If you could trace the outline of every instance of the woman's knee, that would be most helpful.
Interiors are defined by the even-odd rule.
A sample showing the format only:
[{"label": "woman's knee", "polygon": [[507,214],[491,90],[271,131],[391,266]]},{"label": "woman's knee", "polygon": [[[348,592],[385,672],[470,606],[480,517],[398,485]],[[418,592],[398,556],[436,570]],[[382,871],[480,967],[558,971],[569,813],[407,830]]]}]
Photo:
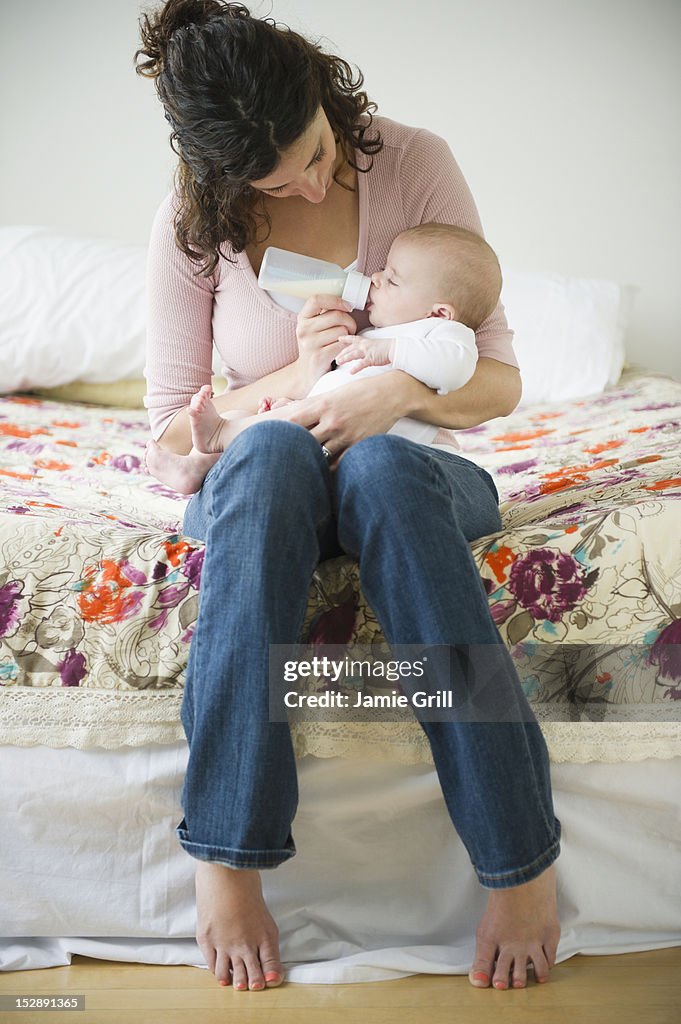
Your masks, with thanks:
[{"label": "woman's knee", "polygon": [[344,543],[349,533],[364,529],[369,523],[391,529],[395,533],[405,530],[425,536],[437,536],[447,529],[450,543],[455,539],[463,543],[500,530],[501,522],[497,503],[487,483],[482,480],[479,469],[468,460],[444,464],[434,451],[396,435],[377,435],[358,442],[348,450],[341,460],[337,471],[336,500],[339,535]]},{"label": "woman's knee", "polygon": [[297,424],[282,420],[269,420],[251,425],[233,440],[209,475],[214,474],[215,478],[227,477],[232,479],[235,474],[282,485],[296,481],[296,486],[300,486],[300,477],[318,476],[325,465],[320,445],[306,429]]},{"label": "woman's knee", "polygon": [[308,430],[298,424],[285,420],[266,419],[254,423],[237,435],[224,454],[244,451],[265,457],[271,454],[278,458],[283,453],[291,452],[310,453],[321,447]]},{"label": "woman's knee", "polygon": [[351,493],[389,499],[395,491],[403,495],[410,481],[429,476],[427,452],[421,451],[421,447],[399,435],[387,434],[378,434],[366,438],[358,442],[346,451],[338,466],[336,483],[338,494]]}]

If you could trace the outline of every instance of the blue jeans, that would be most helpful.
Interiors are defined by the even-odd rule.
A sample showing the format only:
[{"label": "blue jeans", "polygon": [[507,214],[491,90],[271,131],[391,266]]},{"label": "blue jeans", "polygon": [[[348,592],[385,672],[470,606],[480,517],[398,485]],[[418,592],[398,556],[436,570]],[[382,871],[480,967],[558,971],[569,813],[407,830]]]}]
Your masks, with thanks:
[{"label": "blue jeans", "polygon": [[[269,721],[269,644],[291,644],[300,637],[311,577],[319,561],[345,553],[359,560],[362,589],[390,644],[501,644],[509,668],[502,682],[517,694],[521,685],[494,623],[468,542],[501,529],[497,492],[490,474],[467,459],[386,434],[369,437],[351,446],[332,475],[319,445],[306,429],[283,420],[254,424],[235,439],[213,467],[185,510],[184,533],[206,542],[197,622],[190,650],[181,715],[190,750],[182,797],[184,818],[176,830],[182,846],[193,857],[238,868],[273,868],[296,853],[291,828],[298,801],[297,774],[288,723]],[[428,736],[448,811],[484,888],[516,887],[542,873],[559,855],[560,824],[554,815],[547,748],[539,726],[529,709],[524,721],[490,723],[420,722]]]}]

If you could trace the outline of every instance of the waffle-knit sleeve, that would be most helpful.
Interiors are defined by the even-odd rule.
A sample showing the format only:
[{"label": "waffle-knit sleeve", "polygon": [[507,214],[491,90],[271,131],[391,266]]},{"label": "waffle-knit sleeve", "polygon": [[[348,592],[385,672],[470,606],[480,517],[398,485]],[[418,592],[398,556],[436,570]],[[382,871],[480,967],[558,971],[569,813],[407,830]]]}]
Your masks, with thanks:
[{"label": "waffle-knit sleeve", "polygon": [[[408,223],[415,225],[432,221],[457,225],[484,236],[478,211],[467,183],[446,141],[430,131],[419,129],[409,139],[403,152],[400,170],[400,184],[405,215]],[[512,345],[513,333],[507,323],[503,305],[501,301],[475,332],[479,356],[493,358],[518,368],[518,364]]]},{"label": "waffle-knit sleeve", "polygon": [[176,414],[188,405],[193,394],[203,385],[211,382],[212,358],[212,322],[215,280],[197,275],[198,265],[192,262],[177,246],[174,233],[175,197],[172,192],[159,207],[151,229],[147,266],[147,345],[144,375],[148,384],[145,399],[153,439],[158,440]]}]

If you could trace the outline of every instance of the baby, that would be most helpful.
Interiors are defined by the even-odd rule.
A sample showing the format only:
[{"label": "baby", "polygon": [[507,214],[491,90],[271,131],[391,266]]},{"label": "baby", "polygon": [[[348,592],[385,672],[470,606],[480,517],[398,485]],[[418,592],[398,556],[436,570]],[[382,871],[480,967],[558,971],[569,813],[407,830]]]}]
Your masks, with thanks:
[{"label": "baby", "polygon": [[[501,289],[501,273],[497,257],[489,245],[479,236],[463,228],[429,222],[404,231],[393,240],[384,271],[374,273],[366,307],[372,327],[354,336],[340,335],[347,347],[336,358],[337,368],[324,373],[308,393],[309,397],[351,382],[356,375],[367,376],[397,368],[408,373],[443,395],[462,386],[472,377],[478,359],[474,332],[496,307]],[[192,399],[189,408],[193,448],[186,457],[162,450],[154,441],[147,446],[146,468],[161,481],[185,495],[198,491],[208,470],[235,435],[229,422],[252,415],[239,409],[220,414],[212,402],[211,386],[205,385]],[[440,427],[409,418],[400,418],[389,431],[426,445],[432,442]],[[265,416],[273,409],[289,404],[291,400],[262,398],[257,412]]]}]

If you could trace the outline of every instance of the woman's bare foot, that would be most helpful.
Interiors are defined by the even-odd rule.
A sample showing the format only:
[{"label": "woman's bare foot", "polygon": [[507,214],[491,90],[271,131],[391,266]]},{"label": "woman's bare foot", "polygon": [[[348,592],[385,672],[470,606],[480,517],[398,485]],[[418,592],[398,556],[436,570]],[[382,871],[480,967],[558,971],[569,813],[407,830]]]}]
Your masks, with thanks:
[{"label": "woman's bare foot", "polygon": [[550,968],[554,966],[560,931],[557,907],[555,867],[551,865],[546,871],[528,883],[508,889],[491,890],[486,910],[477,928],[475,958],[469,976],[470,983],[477,987],[493,987],[501,989],[526,987],[528,959],[533,963],[535,978],[539,983],[548,981]]},{"label": "woman's bare foot", "polygon": [[236,990],[257,990],[280,985],[284,977],[284,970],[279,958],[278,929],[263,899],[259,872],[255,870],[233,869],[220,864],[198,861],[196,871],[197,941],[209,967],[221,985],[232,984]]},{"label": "woman's bare foot", "polygon": [[218,458],[220,454],[206,455],[193,450],[188,456],[180,455],[164,450],[155,441],[151,440],[147,443],[144,462],[148,472],[161,482],[182,494],[191,494],[199,490],[208,471]]}]

